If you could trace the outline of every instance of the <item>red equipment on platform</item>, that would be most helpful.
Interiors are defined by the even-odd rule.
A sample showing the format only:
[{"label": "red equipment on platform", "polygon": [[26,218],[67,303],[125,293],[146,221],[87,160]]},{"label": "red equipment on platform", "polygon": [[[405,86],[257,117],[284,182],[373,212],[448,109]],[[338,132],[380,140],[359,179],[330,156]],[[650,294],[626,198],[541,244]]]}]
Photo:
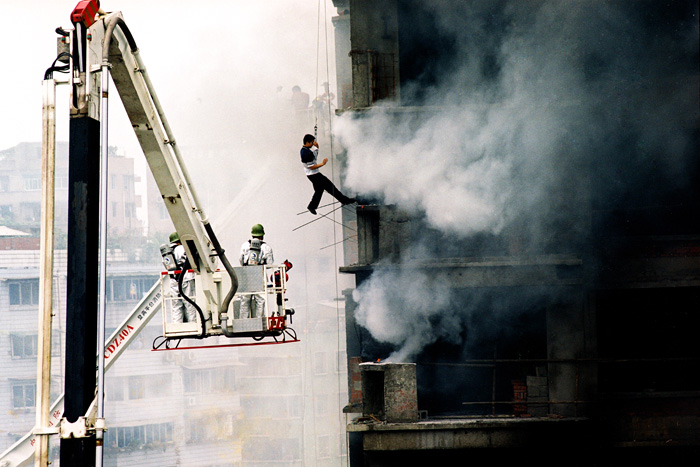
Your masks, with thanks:
[{"label": "red equipment on platform", "polygon": [[96,16],[100,6],[99,0],[81,0],[71,14],[71,21],[74,23],[82,23],[86,27],[90,27],[95,21]]}]

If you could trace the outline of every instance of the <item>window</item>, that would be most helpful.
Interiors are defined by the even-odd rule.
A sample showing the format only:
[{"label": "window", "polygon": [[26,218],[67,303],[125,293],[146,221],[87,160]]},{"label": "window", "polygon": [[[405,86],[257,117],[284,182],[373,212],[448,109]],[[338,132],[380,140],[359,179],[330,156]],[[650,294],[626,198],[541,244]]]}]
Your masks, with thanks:
[{"label": "window", "polygon": [[212,369],[186,370],[183,376],[183,384],[185,393],[193,394],[198,393],[225,392],[233,387],[233,379],[232,372],[224,368],[222,369]]},{"label": "window", "polygon": [[135,218],[135,203],[131,202],[126,202],[124,205],[124,214],[125,218]]},{"label": "window", "polygon": [[611,290],[599,294],[597,301],[598,345],[599,357],[610,360],[600,364],[598,368],[599,388],[605,392],[655,394],[663,392],[700,391],[700,375],[697,370],[697,361],[700,357],[700,348],[697,344],[697,329],[700,322],[697,311],[700,307],[700,287],[672,287],[662,288]]},{"label": "window", "polygon": [[123,449],[132,448],[156,448],[173,441],[173,423],[161,423],[159,424],[153,424],[128,427],[112,427],[105,433],[105,444],[112,448],[119,448]]},{"label": "window", "polygon": [[38,280],[33,280],[13,281],[9,283],[10,301],[10,306],[31,305],[37,305],[39,298],[39,281]]},{"label": "window", "polygon": [[41,179],[38,177],[27,177],[24,179],[25,185],[25,191],[37,191],[41,190]]},{"label": "window", "polygon": [[12,349],[12,358],[29,358],[37,356],[37,349],[38,335],[24,335],[15,334],[11,335]]},{"label": "window", "polygon": [[125,301],[130,299],[131,285],[132,280],[128,279],[108,279],[106,285],[107,291],[106,289],[107,297],[108,301],[113,302]]},{"label": "window", "polygon": [[9,191],[9,177],[7,176],[0,176],[0,192],[5,192]]},{"label": "window", "polygon": [[146,376],[132,376],[128,378],[128,392],[130,400],[146,398],[145,397]]},{"label": "window", "polygon": [[58,356],[62,355],[63,345],[61,334],[58,334],[54,332],[52,335],[51,348],[52,346],[51,352],[52,356]]},{"label": "window", "polygon": [[[106,384],[105,394],[109,401],[118,401],[131,400],[169,396],[172,394],[172,375],[168,373],[145,376],[133,376],[126,378],[106,378]],[[125,383],[127,387],[125,390]]]},{"label": "window", "polygon": [[287,413],[289,417],[296,418],[301,418],[303,414],[302,413],[303,401],[302,403],[301,397],[297,396],[290,396],[286,398],[287,402]]},{"label": "window", "polygon": [[13,219],[12,212],[12,205],[0,205],[0,218],[11,220]]},{"label": "window", "polygon": [[185,424],[188,428],[186,435],[186,443],[191,444],[209,442],[218,440],[229,439],[233,432],[233,425],[231,415],[223,412],[218,414],[209,414],[205,416],[186,417]]},{"label": "window", "polygon": [[301,396],[291,396],[277,395],[273,396],[267,395],[261,396],[242,396],[240,400],[240,404],[246,419],[260,418],[273,419],[280,419],[284,420],[292,418],[301,418],[302,414],[303,402]]},{"label": "window", "polygon": [[133,192],[134,190],[134,176],[132,175],[123,175],[123,187],[125,191],[129,192]]},{"label": "window", "polygon": [[117,217],[118,213],[118,203],[114,202],[112,204],[112,217]]},{"label": "window", "polygon": [[13,407],[17,409],[35,408],[35,401],[36,385],[34,381],[17,381],[12,384]]},{"label": "window", "polygon": [[151,398],[163,397],[172,395],[172,374],[160,374],[146,380],[146,397]]},{"label": "window", "polygon": [[137,300],[142,298],[147,293],[157,280],[157,277],[147,276],[142,276],[138,277],[133,277],[108,279],[106,284],[107,290],[107,300],[110,302],[115,302]]}]

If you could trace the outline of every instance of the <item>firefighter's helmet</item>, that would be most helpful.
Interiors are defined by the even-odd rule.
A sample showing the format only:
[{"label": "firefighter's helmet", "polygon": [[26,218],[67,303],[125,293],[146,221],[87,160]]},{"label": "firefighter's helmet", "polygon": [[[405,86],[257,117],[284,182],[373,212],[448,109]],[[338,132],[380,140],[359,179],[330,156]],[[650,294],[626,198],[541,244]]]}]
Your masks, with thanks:
[{"label": "firefighter's helmet", "polygon": [[260,224],[256,224],[252,227],[251,231],[251,235],[255,237],[259,237],[264,236],[265,232],[263,226]]}]

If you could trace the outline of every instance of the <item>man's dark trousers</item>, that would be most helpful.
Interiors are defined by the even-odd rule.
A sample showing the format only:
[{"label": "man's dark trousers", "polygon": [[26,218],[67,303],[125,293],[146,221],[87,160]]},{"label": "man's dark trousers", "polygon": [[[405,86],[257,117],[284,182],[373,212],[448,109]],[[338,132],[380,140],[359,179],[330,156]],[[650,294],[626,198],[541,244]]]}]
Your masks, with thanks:
[{"label": "man's dark trousers", "polygon": [[320,173],[309,175],[306,177],[312,182],[314,189],[314,194],[307,208],[315,211],[318,207],[323,194],[324,190],[333,196],[342,204],[348,204],[354,202],[354,200],[342,194],[327,177]]}]

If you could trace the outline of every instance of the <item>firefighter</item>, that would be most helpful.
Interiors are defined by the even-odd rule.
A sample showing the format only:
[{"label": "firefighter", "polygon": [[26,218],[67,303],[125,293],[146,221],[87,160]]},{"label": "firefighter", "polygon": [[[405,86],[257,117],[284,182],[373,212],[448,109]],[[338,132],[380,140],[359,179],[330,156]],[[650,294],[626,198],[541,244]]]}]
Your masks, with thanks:
[{"label": "firefighter", "polygon": [[[243,266],[270,265],[274,263],[272,248],[263,240],[265,232],[262,224],[255,224],[251,229],[251,239],[243,243],[241,247],[240,259],[240,264]],[[262,316],[264,309],[265,298],[263,294],[254,293],[250,295],[242,295],[240,305],[240,318],[257,318]]]},{"label": "firefighter", "polygon": [[[194,273],[189,271],[190,265],[186,255],[185,249],[182,245],[177,232],[173,232],[169,237],[169,244],[161,248],[161,253],[163,257],[163,263],[169,272],[171,296],[176,298],[172,299],[171,318],[174,323],[191,322],[196,321],[196,310],[193,305],[182,298],[179,291],[178,280],[180,274],[184,274],[182,282],[182,292],[189,297],[194,296]],[[173,272],[179,269],[180,273]]]}]

